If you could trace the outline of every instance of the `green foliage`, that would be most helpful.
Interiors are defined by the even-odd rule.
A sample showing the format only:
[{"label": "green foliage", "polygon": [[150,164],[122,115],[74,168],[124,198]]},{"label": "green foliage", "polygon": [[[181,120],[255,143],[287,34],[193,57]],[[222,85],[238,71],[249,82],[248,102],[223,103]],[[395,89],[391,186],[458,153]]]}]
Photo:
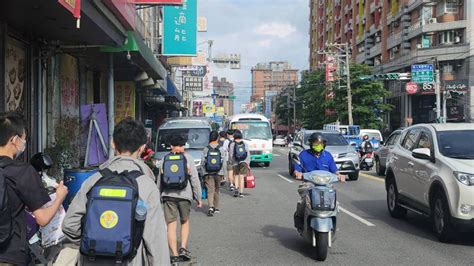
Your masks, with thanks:
[{"label": "green foliage", "polygon": [[[336,81],[331,84],[334,95],[333,99],[327,99],[328,85],[325,81],[325,74],[324,70],[315,70],[317,71],[304,73],[302,76],[301,86],[297,91],[297,117],[301,119],[305,128],[312,129],[321,129],[324,124],[334,122],[338,120],[343,124],[348,124],[348,117],[347,90],[344,77],[341,78],[341,82],[342,88],[338,88]],[[384,124],[382,120],[383,115],[391,110],[392,106],[384,103],[383,98],[389,96],[389,92],[384,87],[382,82],[378,81],[372,81],[360,80],[359,77],[365,75],[369,75],[373,72],[368,65],[355,64],[351,66],[351,82],[353,114],[354,124],[359,125],[363,128],[370,128],[379,129],[383,128]],[[288,109],[280,108],[278,101],[276,113],[281,120],[287,119]],[[279,102],[284,104],[285,99],[282,96]],[[332,109],[335,112],[325,112]]]}]

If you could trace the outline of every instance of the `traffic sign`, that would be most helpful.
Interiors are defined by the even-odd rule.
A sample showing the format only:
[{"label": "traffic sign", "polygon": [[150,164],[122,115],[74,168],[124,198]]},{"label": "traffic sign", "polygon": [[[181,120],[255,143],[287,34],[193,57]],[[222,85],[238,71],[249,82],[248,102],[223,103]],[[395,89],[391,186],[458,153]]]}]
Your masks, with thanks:
[{"label": "traffic sign", "polygon": [[406,90],[409,95],[416,94],[418,91],[418,84],[414,82],[408,82],[406,85]]},{"label": "traffic sign", "polygon": [[418,83],[426,83],[433,82],[434,78],[433,77],[433,65],[431,64],[415,64],[417,65],[412,65],[411,68],[412,74],[411,72],[412,81]]}]

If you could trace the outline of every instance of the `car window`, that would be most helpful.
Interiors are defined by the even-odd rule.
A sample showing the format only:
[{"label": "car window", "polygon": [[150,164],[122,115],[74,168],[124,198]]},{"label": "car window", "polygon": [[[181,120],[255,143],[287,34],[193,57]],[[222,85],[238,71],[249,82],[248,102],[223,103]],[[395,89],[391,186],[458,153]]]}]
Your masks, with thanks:
[{"label": "car window", "polygon": [[420,129],[411,129],[406,135],[402,144],[403,147],[408,150],[413,150],[415,145],[417,141],[417,139],[420,133]]},{"label": "car window", "polygon": [[432,146],[430,137],[428,133],[424,131],[421,134],[419,142],[417,146],[417,148],[426,148],[431,149]]},{"label": "car window", "polygon": [[437,137],[439,148],[440,153],[444,156],[457,159],[472,160],[474,159],[474,142],[472,141],[474,138],[474,130],[467,129],[465,130],[443,131],[437,133]]},{"label": "car window", "polygon": [[399,138],[400,134],[396,133],[398,134],[395,134],[391,135],[387,141],[386,145],[389,146],[390,146],[394,145],[397,139]]}]

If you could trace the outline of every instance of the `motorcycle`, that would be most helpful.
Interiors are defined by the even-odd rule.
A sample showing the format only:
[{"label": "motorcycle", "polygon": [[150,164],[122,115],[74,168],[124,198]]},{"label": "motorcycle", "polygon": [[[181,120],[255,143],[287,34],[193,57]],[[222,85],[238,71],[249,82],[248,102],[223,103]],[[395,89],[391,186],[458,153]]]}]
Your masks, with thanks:
[{"label": "motorcycle", "polygon": [[360,163],[360,167],[362,170],[366,170],[368,171],[372,169],[374,165],[374,156],[373,151],[370,151],[365,153],[361,156]]},{"label": "motorcycle", "polygon": [[294,216],[296,228],[305,241],[311,244],[314,248],[316,252],[316,260],[323,261],[327,259],[328,248],[331,248],[335,238],[338,209],[338,204],[336,200],[336,191],[332,188],[331,184],[339,182],[337,175],[326,171],[320,171],[318,170],[303,174],[303,178],[306,183],[303,183],[298,190],[302,199],[297,205],[297,209]]},{"label": "motorcycle", "polygon": [[[48,265],[59,253],[62,244],[60,239],[58,239],[57,243],[53,243],[46,246],[43,245],[43,240],[42,231],[37,224],[33,214],[25,209],[27,222],[27,236],[29,249],[34,263],[37,264]],[[44,186],[50,195],[55,194],[57,183],[55,179],[48,176],[47,172],[53,165],[52,159],[47,154],[39,153],[33,156],[30,160],[30,164],[33,166],[40,176]]]}]

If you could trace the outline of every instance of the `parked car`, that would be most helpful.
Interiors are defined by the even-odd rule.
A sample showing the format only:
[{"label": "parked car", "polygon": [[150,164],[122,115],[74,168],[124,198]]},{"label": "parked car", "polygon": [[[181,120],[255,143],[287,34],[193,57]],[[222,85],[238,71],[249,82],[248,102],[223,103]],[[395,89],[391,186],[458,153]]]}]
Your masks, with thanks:
[{"label": "parked car", "polygon": [[374,149],[375,150],[376,150],[380,147],[380,143],[383,142],[383,138],[381,133],[379,130],[373,129],[361,129],[360,132],[360,136],[361,140],[364,135],[368,135],[369,139],[371,142]]},{"label": "parked car", "polygon": [[388,211],[392,217],[399,218],[404,217],[408,210],[431,217],[434,231],[440,241],[448,241],[453,235],[453,231],[474,232],[474,124],[449,124],[420,124],[405,129],[389,154],[387,158],[386,186]]},{"label": "parked car", "polygon": [[273,145],[275,146],[279,146],[283,147],[287,145],[286,137],[282,135],[278,135],[278,137],[277,135],[273,141]]},{"label": "parked car", "polygon": [[340,173],[343,174],[348,175],[350,180],[357,180],[359,176],[359,154],[357,153],[354,145],[350,145],[341,133],[334,131],[308,130],[302,130],[297,133],[289,152],[288,158],[289,172],[292,177],[294,173],[294,164],[301,152],[306,149],[309,149],[308,139],[311,134],[317,132],[321,132],[326,137],[327,141],[326,150],[330,152],[333,156]]},{"label": "parked car", "polygon": [[170,118],[164,121],[164,123],[158,128],[155,145],[155,158],[160,161],[165,155],[169,153],[171,149],[169,140],[172,135],[181,134],[187,137],[186,150],[193,158],[195,166],[198,168],[198,172],[200,172],[201,162],[201,156],[205,147],[207,147],[209,142],[209,137],[211,130],[210,120],[206,118],[196,117],[184,117],[180,118]]},{"label": "parked car", "polygon": [[398,140],[399,140],[402,130],[396,130],[387,138],[386,142],[382,142],[380,147],[379,148],[379,149],[374,152],[375,163],[376,173],[381,176],[385,176],[386,166],[386,161],[388,154]]}]

